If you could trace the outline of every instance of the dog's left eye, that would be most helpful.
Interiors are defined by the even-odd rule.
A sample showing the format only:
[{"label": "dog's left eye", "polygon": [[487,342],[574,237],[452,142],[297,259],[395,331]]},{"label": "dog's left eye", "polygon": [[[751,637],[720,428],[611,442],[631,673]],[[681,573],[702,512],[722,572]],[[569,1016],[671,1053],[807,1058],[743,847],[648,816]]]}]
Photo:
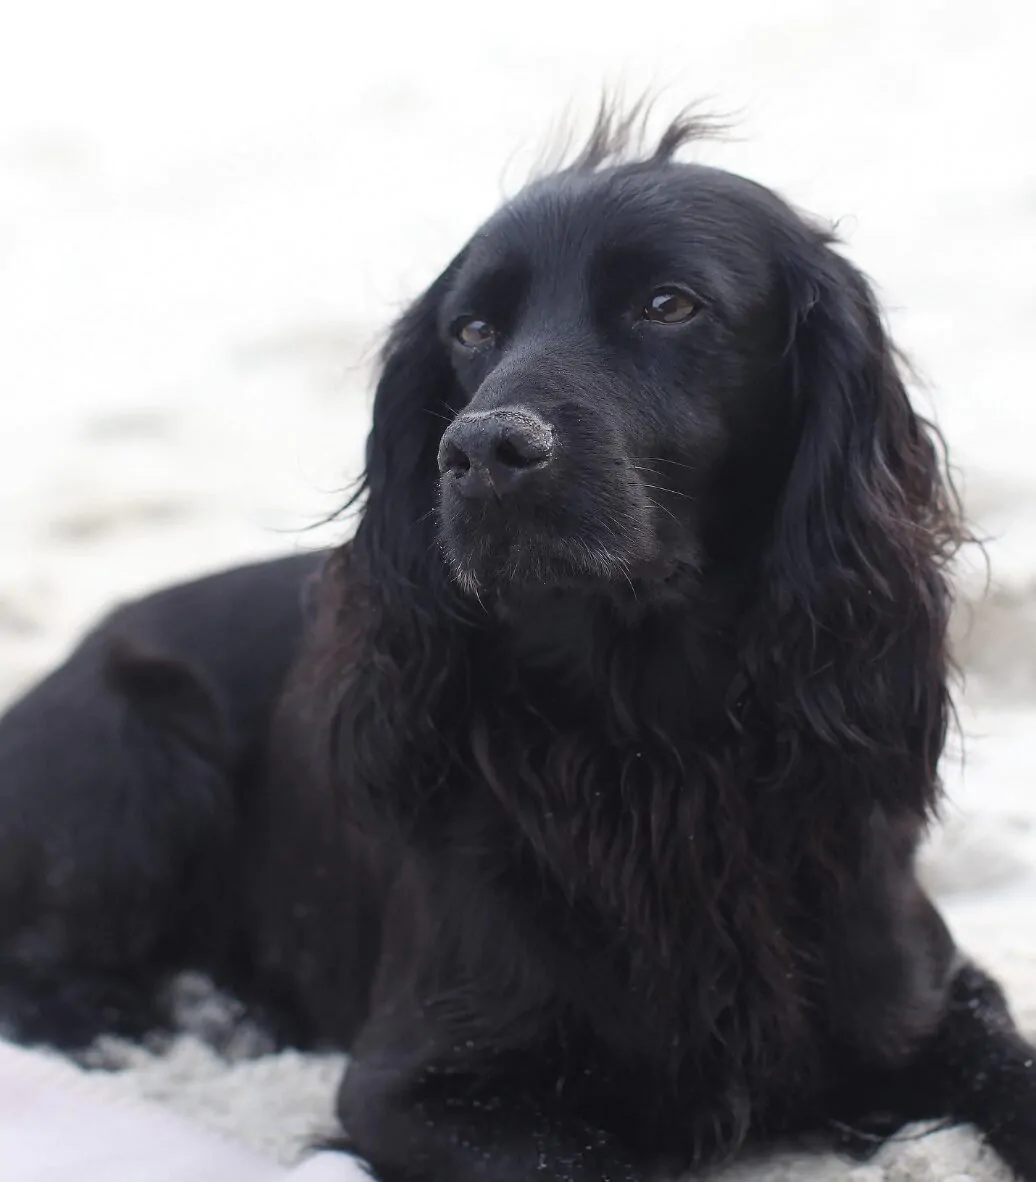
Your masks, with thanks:
[{"label": "dog's left eye", "polygon": [[650,296],[641,313],[643,319],[660,324],[678,324],[690,320],[700,309],[701,305],[689,292],[674,286],[666,286],[655,290]]},{"label": "dog's left eye", "polygon": [[476,350],[483,349],[493,344],[496,338],[496,330],[486,321],[473,317],[463,317],[453,323],[452,330],[453,336],[461,345],[470,350]]}]

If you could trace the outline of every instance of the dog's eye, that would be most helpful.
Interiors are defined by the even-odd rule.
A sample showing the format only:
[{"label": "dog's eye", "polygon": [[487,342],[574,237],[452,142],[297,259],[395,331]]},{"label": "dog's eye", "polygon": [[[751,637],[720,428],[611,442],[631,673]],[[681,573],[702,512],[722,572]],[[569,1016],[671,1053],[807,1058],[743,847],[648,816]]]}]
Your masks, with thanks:
[{"label": "dog's eye", "polygon": [[701,304],[688,292],[673,285],[657,289],[652,293],[642,311],[642,319],[661,324],[677,324],[689,321],[700,309]]},{"label": "dog's eye", "polygon": [[493,343],[496,338],[496,330],[487,322],[478,318],[464,317],[453,324],[453,334],[460,344],[469,349],[475,350],[485,348]]}]

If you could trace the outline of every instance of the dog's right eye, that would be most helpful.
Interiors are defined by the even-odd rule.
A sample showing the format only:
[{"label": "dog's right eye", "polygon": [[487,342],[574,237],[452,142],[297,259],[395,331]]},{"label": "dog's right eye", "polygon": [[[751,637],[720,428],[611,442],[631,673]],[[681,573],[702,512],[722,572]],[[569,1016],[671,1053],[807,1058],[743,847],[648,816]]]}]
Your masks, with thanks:
[{"label": "dog's right eye", "polygon": [[496,339],[496,331],[488,322],[474,317],[463,317],[454,323],[452,329],[455,339],[464,347],[471,350],[483,349],[491,345]]},{"label": "dog's right eye", "polygon": [[666,286],[657,289],[651,294],[641,313],[642,318],[653,323],[669,325],[686,323],[699,312],[702,304],[688,291],[678,286]]}]

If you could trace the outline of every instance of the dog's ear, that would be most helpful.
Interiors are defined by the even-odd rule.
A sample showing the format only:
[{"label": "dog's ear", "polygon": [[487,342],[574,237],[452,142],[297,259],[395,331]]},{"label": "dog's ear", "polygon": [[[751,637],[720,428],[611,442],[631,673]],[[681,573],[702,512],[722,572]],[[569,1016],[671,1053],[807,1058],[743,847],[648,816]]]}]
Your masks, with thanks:
[{"label": "dog's ear", "polygon": [[437,453],[441,436],[460,405],[461,394],[447,349],[439,338],[439,306],[460,261],[459,255],[397,321],[383,350],[367,446],[363,490],[365,505],[356,540],[356,548],[373,576],[383,582],[422,583],[436,566],[434,512],[438,491]]},{"label": "dog's ear", "polygon": [[872,791],[886,792],[897,803],[924,813],[935,801],[936,765],[943,743],[948,712],[946,635],[951,599],[946,567],[963,536],[955,494],[945,472],[938,435],[913,409],[873,293],[863,276],[819,237],[805,256],[786,265],[794,321],[788,355],[790,399],[798,436],[776,517],[766,572],[769,594],[765,605],[773,701],[789,701],[797,725],[810,742],[860,756],[873,773]]},{"label": "dog's ear", "polygon": [[443,432],[461,404],[462,394],[438,326],[440,306],[460,262],[460,255],[396,323],[383,352],[381,377],[377,385],[362,488],[365,501],[355,538],[331,558],[315,597],[304,669],[307,695],[315,705],[314,730],[330,752],[331,782],[349,784],[349,810],[354,819],[402,817],[417,804],[397,797],[401,788],[422,783],[433,784],[448,760],[441,754],[440,701],[454,683],[464,683],[465,644],[451,630],[464,611],[439,552],[437,535],[438,449]]}]

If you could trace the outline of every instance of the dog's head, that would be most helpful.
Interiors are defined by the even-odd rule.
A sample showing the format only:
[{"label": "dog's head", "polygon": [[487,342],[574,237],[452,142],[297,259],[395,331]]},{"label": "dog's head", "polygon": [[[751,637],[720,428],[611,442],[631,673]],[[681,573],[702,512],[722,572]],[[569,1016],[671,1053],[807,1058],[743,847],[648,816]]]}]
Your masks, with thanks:
[{"label": "dog's head", "polygon": [[745,493],[732,474],[761,487],[788,443],[780,376],[792,319],[775,239],[784,212],[770,194],[739,178],[705,167],[655,162],[603,170],[577,169],[536,182],[478,231],[454,268],[438,309],[437,332],[454,374],[450,422],[438,447],[441,534],[446,557],[461,586],[503,588],[524,584],[603,583],[621,585],[666,578],[702,563],[708,535],[735,519]]},{"label": "dog's head", "polygon": [[954,522],[927,425],[911,409],[869,285],[819,231],[766,188],[722,170],[677,162],[673,153],[696,130],[692,122],[671,127],[653,153],[630,162],[617,157],[606,121],[577,163],[532,183],[485,224],[397,326],[386,351],[368,450],[367,513],[360,535],[412,586],[429,562],[438,563],[464,593],[506,596],[529,586],[598,589],[651,601],[653,591],[688,586],[716,561],[752,555],[789,594],[810,598],[818,580],[860,582],[894,594],[946,545]]}]

